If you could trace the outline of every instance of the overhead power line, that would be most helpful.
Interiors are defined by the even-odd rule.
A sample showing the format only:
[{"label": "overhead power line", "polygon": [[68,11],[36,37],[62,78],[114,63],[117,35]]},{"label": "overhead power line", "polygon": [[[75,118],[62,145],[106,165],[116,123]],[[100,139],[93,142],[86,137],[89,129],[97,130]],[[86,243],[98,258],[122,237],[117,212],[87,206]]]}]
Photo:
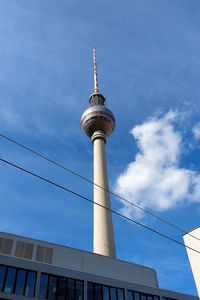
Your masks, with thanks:
[{"label": "overhead power line", "polygon": [[93,204],[103,208],[111,212],[116,215],[121,217],[146,229],[156,234],[173,242],[183,247],[191,250],[199,254],[200,254],[200,251],[197,250],[189,246],[184,245],[184,244],[177,240],[150,227],[139,222],[116,211],[112,209],[102,205],[92,200],[87,197],[80,194],[64,186],[59,184],[31,171],[24,168],[9,161],[2,158],[0,158],[0,161],[17,169],[35,177],[54,186],[72,194]]},{"label": "overhead power line", "polygon": [[200,241],[200,239],[197,237],[189,233],[183,229],[167,220],[162,218],[147,210],[134,203],[119,195],[110,190],[103,187],[97,184],[91,180],[83,176],[69,168],[66,167],[59,163],[54,160],[51,159],[44,155],[43,155],[36,151],[20,143],[1,133],[0,132],[0,137],[1,137],[18,146],[30,152],[39,157],[64,170],[76,176],[93,185],[104,190],[114,196],[122,200],[132,206],[138,209],[164,223],[170,226],[183,233],[183,234],[187,234],[197,240]]}]

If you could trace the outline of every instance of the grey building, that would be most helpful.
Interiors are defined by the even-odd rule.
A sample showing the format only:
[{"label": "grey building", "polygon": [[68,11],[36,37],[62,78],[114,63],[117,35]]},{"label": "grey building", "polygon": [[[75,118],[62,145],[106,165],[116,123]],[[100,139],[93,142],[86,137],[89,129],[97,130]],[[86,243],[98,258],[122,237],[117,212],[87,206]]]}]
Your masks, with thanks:
[{"label": "grey building", "polygon": [[42,241],[0,232],[0,299],[27,300],[35,299],[70,300],[164,300],[196,300],[200,298],[171,291],[160,289],[158,283],[156,272],[150,268],[105,256]]}]

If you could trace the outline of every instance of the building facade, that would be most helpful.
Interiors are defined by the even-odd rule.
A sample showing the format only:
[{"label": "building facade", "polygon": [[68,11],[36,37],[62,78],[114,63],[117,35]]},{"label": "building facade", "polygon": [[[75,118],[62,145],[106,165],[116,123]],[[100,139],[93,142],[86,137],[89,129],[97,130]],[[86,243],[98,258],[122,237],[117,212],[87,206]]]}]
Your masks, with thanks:
[{"label": "building facade", "polygon": [[162,289],[159,288],[157,277],[155,270],[139,265],[109,257],[76,249],[6,233],[0,232],[0,299],[21,300],[41,299],[62,300],[197,300],[197,297],[182,294]]},{"label": "building facade", "polygon": [[[195,228],[183,236],[184,241],[187,248],[186,248],[190,263],[191,267],[198,293],[198,294],[200,298],[200,227],[196,227],[198,228]],[[195,249],[196,251],[192,250]]]}]

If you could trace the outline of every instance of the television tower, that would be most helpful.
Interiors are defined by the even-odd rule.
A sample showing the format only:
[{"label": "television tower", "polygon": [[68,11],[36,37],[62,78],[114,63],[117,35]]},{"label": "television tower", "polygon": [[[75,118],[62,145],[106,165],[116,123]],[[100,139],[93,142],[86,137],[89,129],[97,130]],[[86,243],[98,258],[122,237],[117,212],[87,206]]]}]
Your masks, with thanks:
[{"label": "television tower", "polygon": [[91,140],[93,144],[94,156],[94,184],[94,202],[98,203],[99,205],[94,204],[93,247],[93,252],[103,255],[115,258],[116,254],[112,219],[112,214],[110,210],[110,196],[108,190],[109,190],[106,161],[105,150],[106,138],[113,132],[115,125],[115,119],[113,113],[104,105],[105,101],[105,97],[99,92],[97,68],[96,57],[96,50],[93,48],[93,62],[94,90],[92,94],[89,98],[90,107],[84,112],[81,118],[81,125],[84,132]]}]

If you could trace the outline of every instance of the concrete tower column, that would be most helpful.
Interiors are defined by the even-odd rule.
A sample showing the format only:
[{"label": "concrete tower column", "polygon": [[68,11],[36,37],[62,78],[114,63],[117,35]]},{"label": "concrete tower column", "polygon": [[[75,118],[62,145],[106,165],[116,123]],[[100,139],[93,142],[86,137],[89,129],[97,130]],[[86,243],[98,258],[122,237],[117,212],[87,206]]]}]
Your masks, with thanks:
[{"label": "concrete tower column", "polygon": [[[96,253],[101,254],[106,256],[115,257],[115,247],[113,227],[112,220],[112,215],[110,210],[110,196],[108,192],[109,188],[108,181],[106,161],[105,150],[106,137],[103,131],[99,130],[94,132],[92,139],[94,151],[94,183],[99,186],[94,186],[94,202],[100,204],[101,206],[94,204],[94,220],[93,243],[93,251]],[[108,208],[106,209],[100,206]]]}]

